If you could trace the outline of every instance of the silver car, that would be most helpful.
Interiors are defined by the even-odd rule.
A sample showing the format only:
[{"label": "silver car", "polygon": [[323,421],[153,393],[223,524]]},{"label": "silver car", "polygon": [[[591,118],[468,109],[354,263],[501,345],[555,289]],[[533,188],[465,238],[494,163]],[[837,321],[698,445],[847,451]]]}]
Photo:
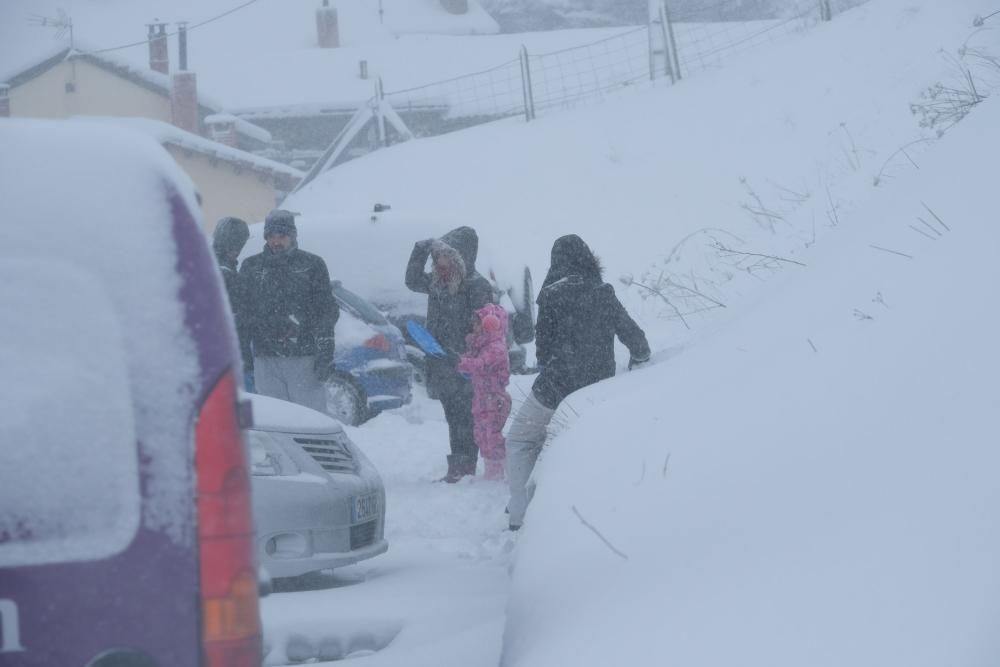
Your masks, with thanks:
[{"label": "silver car", "polygon": [[252,402],[254,426],[246,432],[252,466],[252,487],[258,561],[272,577],[292,577],[320,570],[344,566],[385,553],[388,545],[384,538],[385,499],[384,486],[377,471],[360,449],[348,437],[340,423],[321,413],[292,403],[254,394],[246,394]]}]

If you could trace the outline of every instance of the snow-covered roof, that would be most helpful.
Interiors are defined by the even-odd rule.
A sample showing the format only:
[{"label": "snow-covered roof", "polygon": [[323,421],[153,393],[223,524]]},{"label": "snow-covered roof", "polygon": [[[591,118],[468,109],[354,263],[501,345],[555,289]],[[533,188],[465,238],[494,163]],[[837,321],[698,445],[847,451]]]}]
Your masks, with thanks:
[{"label": "snow-covered roof", "polygon": [[129,127],[151,136],[163,145],[169,144],[225,161],[236,163],[264,174],[278,176],[297,182],[304,176],[303,172],[287,165],[255,155],[191,133],[165,122],[153,119],[134,117],[104,117],[82,116],[76,118],[102,124],[113,124]]},{"label": "snow-covered roof", "polygon": [[[171,89],[171,77],[160,72],[135,65],[111,53],[97,53],[93,50],[77,43],[74,48],[67,47],[43,52],[33,60],[23,62],[16,67],[0,70],[0,82],[16,87],[40,75],[63,61],[76,59],[88,62],[128,80],[132,81],[148,89],[169,97]],[[199,89],[198,99],[201,113],[216,113],[222,108],[220,103]]]},{"label": "snow-covered roof", "polygon": [[[134,68],[148,70],[147,24],[159,19],[173,32],[177,21],[190,21],[188,67],[198,75],[199,88],[210,91],[218,103],[209,103],[213,110],[312,104],[356,104],[373,96],[373,82],[358,78],[358,60],[372,61],[372,76],[382,72],[393,89],[408,87],[467,73],[482,64],[489,66],[517,57],[518,39],[499,48],[502,56],[488,50],[477,63],[453,57],[468,36],[497,33],[497,25],[476,0],[469,0],[468,14],[450,15],[437,0],[382,0],[384,24],[379,22],[378,3],[332,0],[338,12],[342,49],[321,49],[316,46],[316,12],[320,0],[289,0],[255,3],[202,27],[196,24],[233,8],[232,0],[108,0],[99,4],[86,0],[3,0],[0,4],[0,63],[32,63],[52,52],[51,31],[29,24],[33,16],[55,16],[61,7],[73,20],[75,46],[86,43],[86,51],[126,62]],[[168,38],[171,68],[178,62],[176,37]],[[102,50],[128,44],[132,46],[107,53]],[[57,41],[65,48],[69,46],[67,34]]]},{"label": "snow-covered roof", "polygon": [[272,134],[265,129],[251,123],[230,113],[221,113],[207,116],[204,120],[206,124],[223,123],[232,123],[238,133],[243,134],[265,144],[272,142]]}]

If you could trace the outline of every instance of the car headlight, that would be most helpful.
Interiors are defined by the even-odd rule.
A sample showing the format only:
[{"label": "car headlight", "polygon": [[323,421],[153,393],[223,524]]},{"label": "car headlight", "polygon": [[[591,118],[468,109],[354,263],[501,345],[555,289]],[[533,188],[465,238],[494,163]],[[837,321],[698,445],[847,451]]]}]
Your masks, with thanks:
[{"label": "car headlight", "polygon": [[273,441],[269,433],[261,431],[251,430],[246,433],[250,451],[250,457],[252,465],[252,475],[257,476],[287,476],[299,474],[300,470],[293,460],[284,452],[278,444]]}]

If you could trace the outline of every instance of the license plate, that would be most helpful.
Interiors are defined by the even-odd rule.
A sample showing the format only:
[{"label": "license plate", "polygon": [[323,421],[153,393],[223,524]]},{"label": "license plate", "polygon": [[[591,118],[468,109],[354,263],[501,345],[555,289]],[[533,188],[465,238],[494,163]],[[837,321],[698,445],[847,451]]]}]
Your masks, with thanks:
[{"label": "license plate", "polygon": [[379,512],[378,493],[372,493],[361,496],[357,496],[353,498],[352,509],[352,523],[357,523],[366,521],[377,517]]}]

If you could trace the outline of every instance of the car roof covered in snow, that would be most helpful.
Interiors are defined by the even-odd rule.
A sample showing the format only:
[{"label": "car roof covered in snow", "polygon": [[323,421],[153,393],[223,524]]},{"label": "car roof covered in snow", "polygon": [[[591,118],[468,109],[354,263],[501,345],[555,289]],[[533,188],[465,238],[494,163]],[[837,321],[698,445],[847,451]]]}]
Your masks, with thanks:
[{"label": "car roof covered in snow", "polygon": [[242,397],[251,401],[253,414],[253,429],[263,431],[293,433],[332,434],[344,431],[341,424],[334,419],[320,412],[286,401],[258,394],[244,393]]}]

